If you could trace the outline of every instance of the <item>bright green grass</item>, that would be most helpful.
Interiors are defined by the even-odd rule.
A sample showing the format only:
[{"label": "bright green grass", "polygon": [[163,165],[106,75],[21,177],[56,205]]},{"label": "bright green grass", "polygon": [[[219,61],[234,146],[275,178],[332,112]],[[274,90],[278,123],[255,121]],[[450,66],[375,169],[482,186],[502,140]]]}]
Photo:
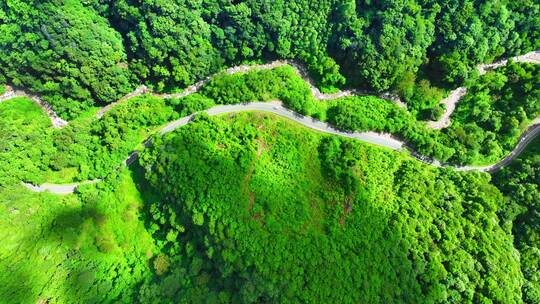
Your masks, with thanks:
[{"label": "bright green grass", "polygon": [[124,302],[133,302],[130,293],[143,279],[148,270],[148,260],[153,256],[153,242],[139,218],[139,210],[142,206],[142,199],[128,171],[124,169],[118,178],[104,182],[105,187],[99,190],[89,186],[77,195],[61,196],[33,193],[20,186],[11,186],[0,190],[0,238],[2,242],[0,246],[0,298],[3,303],[36,303],[40,299],[53,303],[91,302],[105,296],[109,299]]},{"label": "bright green grass", "polygon": [[16,98],[0,103],[0,169],[0,186],[7,184],[19,183],[22,180],[37,182],[43,181],[43,172],[49,170],[45,164],[54,152],[51,137],[52,133],[51,122],[38,105],[26,98]]}]

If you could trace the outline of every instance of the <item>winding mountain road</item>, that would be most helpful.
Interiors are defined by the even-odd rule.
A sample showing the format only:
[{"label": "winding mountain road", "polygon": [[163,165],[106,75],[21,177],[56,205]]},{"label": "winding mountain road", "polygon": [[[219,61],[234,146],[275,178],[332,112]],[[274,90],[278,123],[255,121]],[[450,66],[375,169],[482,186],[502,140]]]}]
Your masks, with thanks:
[{"label": "winding mountain road", "polygon": [[131,98],[147,94],[166,99],[177,98],[181,98],[196,93],[208,82],[214,77],[221,74],[225,74],[229,75],[259,70],[269,70],[287,65],[291,66],[300,77],[309,85],[313,96],[319,100],[329,100],[351,96],[363,96],[370,95],[377,96],[395,103],[400,107],[407,108],[406,104],[400,100],[399,96],[389,93],[378,94],[374,92],[358,90],[340,90],[332,94],[323,93],[317,88],[314,81],[310,76],[306,68],[302,65],[294,61],[288,60],[276,60],[265,64],[251,65],[241,65],[229,68],[223,71],[206,77],[202,80],[194,84],[189,86],[179,93],[165,94],[152,93],[145,85],[141,85],[132,92],[126,95],[117,101],[106,106],[101,109],[96,113],[96,117],[100,118],[115,106],[126,101]]},{"label": "winding mountain road", "polygon": [[[213,116],[238,112],[247,111],[259,111],[272,113],[296,122],[308,128],[321,132],[360,140],[372,144],[398,151],[402,150],[404,143],[388,134],[372,132],[345,132],[337,129],[331,125],[308,116],[301,115],[283,106],[281,102],[277,101],[271,102],[258,102],[230,105],[222,105],[216,106],[204,111],[208,115]],[[181,118],[168,124],[160,130],[160,134],[163,135],[173,131],[180,127],[188,124],[196,114]]]},{"label": "winding mountain road", "polygon": [[[398,151],[408,150],[406,142],[402,141],[387,133],[367,132],[345,132],[337,129],[330,124],[323,122],[311,117],[301,115],[283,106],[280,101],[274,101],[272,102],[258,102],[230,105],[224,105],[216,106],[205,111],[209,116],[213,116],[245,111],[257,111],[268,112],[288,119],[298,123],[308,128],[325,133],[354,139],[393,150]],[[459,171],[474,171],[495,172],[509,163],[515,158],[521,154],[526,147],[540,132],[540,117],[530,123],[528,129],[522,134],[518,143],[514,149],[505,158],[494,164],[485,166],[454,166],[447,164],[443,164],[438,161],[417,155],[414,151],[410,151],[412,156],[424,163],[438,167],[451,167]],[[179,119],[168,124],[159,131],[161,135],[169,133],[180,127],[187,125],[193,118],[197,114],[193,114]]]},{"label": "winding mountain road", "polygon": [[[204,111],[206,113],[211,116],[221,115],[246,111],[258,111],[271,113],[288,119],[298,123],[306,127],[320,132],[354,139],[393,150],[398,151],[408,150],[406,143],[396,138],[389,134],[372,132],[346,132],[336,129],[331,125],[313,118],[301,115],[284,107],[281,102],[277,101],[271,102],[258,102],[230,105],[219,105]],[[458,171],[480,171],[493,173],[510,163],[515,158],[521,154],[526,147],[534,138],[540,134],[540,118],[533,121],[527,131],[523,133],[516,147],[503,159],[495,164],[486,166],[466,166],[458,167],[440,163],[436,160],[429,159],[416,154],[414,151],[410,151],[412,156],[425,163],[437,167],[451,167]],[[29,189],[36,192],[42,192],[47,191],[57,194],[66,194],[73,193],[79,185],[99,182],[101,180],[93,180],[80,183],[61,185],[49,184],[45,184],[37,186],[29,184],[23,184]],[[171,122],[166,125],[159,131],[160,135],[164,135],[190,123],[197,114],[193,114]],[[128,166],[138,158],[138,152],[134,151],[123,163]]]},{"label": "winding mountain road", "polygon": [[[357,90],[343,90],[330,94],[322,93],[315,85],[315,83],[304,66],[294,61],[288,60],[277,60],[266,64],[252,65],[242,65],[229,68],[219,73],[209,76],[202,80],[188,87],[179,93],[167,94],[160,94],[154,93],[146,86],[142,85],[118,100],[103,107],[96,113],[96,117],[100,118],[117,105],[137,96],[148,94],[166,99],[175,98],[180,98],[198,92],[203,85],[220,73],[230,74],[243,73],[255,70],[267,70],[286,65],[292,66],[295,70],[309,85],[314,97],[319,100],[330,100],[348,96],[357,96],[374,95],[392,102],[403,108],[407,108],[407,106],[397,95],[390,93],[386,93],[378,94],[373,92]],[[68,122],[60,118],[54,111],[51,106],[37,95],[28,93],[21,90],[14,90],[11,86],[6,86],[6,92],[0,96],[0,102],[17,97],[25,97],[29,98],[41,106],[51,120],[53,127],[60,128],[66,126]],[[434,129],[441,129],[450,126],[450,117],[461,97],[466,94],[466,90],[463,86],[450,92],[449,96],[440,102],[446,105],[445,112],[439,120],[427,122],[427,126]],[[522,62],[540,64],[540,51],[538,50],[523,55],[512,58],[514,62]],[[481,64],[476,67],[482,76],[489,70],[495,69],[508,63],[508,59],[504,59],[497,62],[489,64]]]},{"label": "winding mountain road", "polygon": [[[331,125],[312,118],[301,115],[286,108],[278,101],[272,102],[255,102],[233,105],[224,105],[216,106],[205,111],[210,116],[243,111],[260,111],[272,113],[289,119],[311,129],[326,133],[355,139],[394,150],[399,151],[406,149],[406,143],[388,134],[372,132],[357,132],[351,133],[338,130]],[[332,94],[324,94],[317,88],[304,67],[293,61],[280,60],[260,65],[242,65],[227,69],[221,73],[231,74],[247,72],[253,70],[261,70],[270,69],[286,65],[292,66],[299,75],[309,84],[314,97],[320,100],[329,100],[347,96],[369,95],[374,93],[355,90],[338,91]],[[418,155],[412,150],[411,154],[417,159],[431,165],[439,167],[452,167],[460,171],[476,171],[494,172],[506,165],[521,153],[525,148],[540,132],[540,119],[536,119],[522,135],[518,144],[505,158],[495,164],[487,166],[466,166],[460,167],[452,166]],[[131,98],[145,94],[150,94],[163,98],[180,98],[196,92],[215,75],[212,75],[187,88],[183,92],[174,94],[159,94],[153,93],[144,85],[139,87],[116,102],[102,108],[96,115],[99,119],[117,104],[124,102]],[[52,121],[53,127],[60,128],[64,127],[68,122],[58,117],[49,104],[44,101],[38,96],[8,87],[6,93],[0,96],[0,102],[16,97],[28,97],[43,108]],[[441,101],[446,105],[446,111],[438,121],[427,122],[427,126],[434,129],[440,129],[448,127],[451,122],[450,118],[458,102],[466,93],[466,88],[461,87],[451,92],[448,97]],[[61,194],[73,193],[79,185],[99,182],[99,179],[80,183],[62,185],[48,184],[37,186],[29,184],[23,184],[31,190],[38,192],[48,191],[52,193]],[[159,132],[163,135],[189,123],[195,114],[169,123]],[[516,62],[540,63],[540,51],[536,51],[512,58]],[[483,74],[487,71],[507,64],[508,60],[504,59],[496,63],[478,66],[479,73]],[[387,93],[379,95],[379,97],[389,100],[401,107],[407,107],[397,96]],[[134,152],[123,162],[127,165],[137,159],[138,153]]]},{"label": "winding mountain road", "polygon": [[[467,89],[464,87],[458,87],[449,93],[448,97],[444,98],[440,103],[445,104],[445,111],[437,121],[427,121],[427,127],[434,129],[443,129],[449,127],[451,123],[451,116],[455,109],[457,104],[461,99],[467,93]],[[513,62],[540,64],[540,50],[535,51],[523,55],[512,57]],[[480,75],[483,75],[490,71],[506,65],[508,63],[508,59],[502,59],[502,60],[489,64],[481,64],[476,67]]]}]

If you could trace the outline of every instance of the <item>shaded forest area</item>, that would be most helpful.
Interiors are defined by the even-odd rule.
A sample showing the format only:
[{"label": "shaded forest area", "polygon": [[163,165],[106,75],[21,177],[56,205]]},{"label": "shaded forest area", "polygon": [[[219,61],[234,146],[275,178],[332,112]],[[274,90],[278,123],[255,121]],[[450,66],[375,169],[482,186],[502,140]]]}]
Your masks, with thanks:
[{"label": "shaded forest area", "polygon": [[7,82],[42,94],[65,119],[75,117],[88,106],[113,102],[143,81],[159,91],[179,89],[223,68],[241,62],[281,58],[294,59],[306,64],[321,88],[327,91],[346,85],[379,91],[396,90],[413,104],[430,103],[429,97],[414,93],[416,86],[423,92],[429,91],[429,80],[437,85],[456,87],[476,77],[475,65],[502,57],[526,52],[540,47],[540,4],[534,1],[475,1],[465,0],[435,1],[431,0],[377,1],[328,0],[320,1],[296,0],[235,1],[225,0],[184,1],[89,0],[36,1],[7,0],[0,3],[0,82]]},{"label": "shaded forest area", "polygon": [[512,232],[514,236],[514,245],[519,251],[521,256],[520,260],[522,272],[526,281],[522,288],[524,303],[540,303],[540,185],[540,139],[536,139],[530,146],[530,148],[509,166],[498,173],[494,177],[493,182],[505,195],[505,206],[500,213],[504,228]]}]

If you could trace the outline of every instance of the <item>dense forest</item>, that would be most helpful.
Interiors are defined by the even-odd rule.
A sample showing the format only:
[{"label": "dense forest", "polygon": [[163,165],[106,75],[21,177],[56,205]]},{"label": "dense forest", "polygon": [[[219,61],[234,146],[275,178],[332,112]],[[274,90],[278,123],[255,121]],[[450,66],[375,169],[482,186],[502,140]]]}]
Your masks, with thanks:
[{"label": "dense forest", "polygon": [[[154,193],[159,193],[149,206],[152,231],[167,262],[158,271],[160,278],[147,288],[141,289],[145,302],[162,301],[166,292],[172,302],[204,301],[257,303],[268,302],[413,303],[448,302],[517,302],[521,297],[522,277],[511,239],[498,224],[497,211],[501,209],[502,196],[483,174],[459,174],[451,171],[433,170],[410,159],[351,141],[308,133],[287,122],[260,115],[238,114],[227,124],[219,120],[200,117],[194,123],[155,143],[155,148],[144,153],[142,164]],[[179,278],[184,278],[181,284],[169,285]]]},{"label": "dense forest", "polygon": [[[0,0],[0,96],[7,85],[37,94],[70,124],[54,129],[45,113],[31,98],[19,97],[0,102],[0,303],[540,303],[540,139],[534,140],[520,157],[497,173],[465,172],[431,166],[403,153],[309,130],[272,114],[240,113],[211,117],[200,113],[187,125],[161,137],[158,130],[168,122],[217,105],[278,100],[295,112],[327,122],[342,130],[385,132],[405,141],[410,151],[451,164],[494,164],[512,150],[527,127],[540,116],[540,65],[512,63],[480,76],[475,66],[540,48],[540,2],[533,0],[508,1],[466,0],[238,0],[53,0]],[[318,100],[307,82],[290,65],[231,74],[219,72],[234,65],[266,62],[284,58],[304,65],[321,92],[332,93],[342,88],[359,89],[372,95]],[[123,100],[98,119],[95,112],[145,83],[154,92],[177,92],[217,72],[196,93],[173,99],[150,93]],[[439,131],[428,127],[426,120],[437,120],[445,110],[441,98],[460,85],[468,90],[453,112],[451,125]],[[29,191],[22,183],[67,183],[97,179],[99,183],[82,185],[72,194],[63,196]],[[375,95],[384,92],[396,93],[406,104],[406,108]],[[125,167],[124,160],[135,151],[139,153],[133,164]]]},{"label": "dense forest", "polygon": [[413,104],[430,103],[429,98],[414,93],[416,85],[424,93],[431,82],[443,86],[457,86],[476,76],[474,65],[501,57],[530,51],[540,46],[540,4],[535,1],[431,0],[381,1],[325,0],[268,1],[251,0],[241,1],[219,0],[186,1],[90,0],[37,1],[5,0],[0,5],[0,80],[43,94],[63,117],[73,118],[90,105],[110,103],[143,81],[158,90],[177,90],[227,66],[247,61],[281,58],[294,59],[306,64],[322,89],[327,90],[346,85],[371,89],[376,91],[393,90],[400,92]]},{"label": "dense forest", "polygon": [[[141,98],[111,111],[108,125],[117,124],[117,128],[93,138],[104,139],[108,133],[116,137],[92,145],[81,136],[82,144],[72,143],[74,151],[103,145],[103,150],[84,160],[109,173],[104,182],[81,188],[76,195],[65,197],[29,193],[18,185],[18,179],[35,178],[43,173],[29,165],[44,164],[67,152],[21,153],[9,147],[13,154],[3,156],[6,161],[18,154],[20,166],[3,173],[4,182],[0,190],[3,244],[0,248],[0,267],[18,276],[0,276],[0,295],[10,303],[32,302],[38,298],[60,303],[77,301],[163,303],[211,301],[216,303],[273,301],[406,302],[414,303],[487,301],[535,303],[535,268],[534,241],[533,217],[536,199],[518,188],[520,183],[531,190],[538,189],[537,182],[511,168],[500,173],[516,178],[501,177],[501,189],[510,195],[508,200],[490,183],[488,175],[435,169],[402,155],[356,142],[318,134],[276,117],[260,114],[238,114],[228,118],[209,118],[201,115],[191,124],[163,138],[155,137],[151,148],[143,153],[141,165],[114,173],[128,146],[140,141],[140,131],[161,121],[142,118],[174,116],[160,100]],[[54,146],[56,133],[69,140],[69,129],[53,131],[45,124],[29,130],[30,123],[21,113],[36,111],[34,120],[46,119],[33,103],[15,100],[1,104],[14,119],[5,124],[37,148]],[[519,204],[510,202],[513,192],[525,194]],[[185,106],[178,105],[176,110],[190,112],[198,103]],[[534,163],[523,163],[530,172],[536,171]],[[89,124],[96,133],[104,126]],[[63,178],[45,173],[46,180]],[[51,135],[53,139],[31,135],[38,133]],[[513,245],[524,255],[519,260]],[[525,159],[539,154],[532,150]]]},{"label": "dense forest", "polygon": [[454,163],[473,164],[494,163],[508,153],[516,145],[518,138],[530,121],[540,114],[540,87],[535,80],[539,76],[540,68],[536,65],[513,64],[482,76],[470,86],[469,92],[459,104],[452,118],[454,122],[448,129],[438,131],[427,128],[423,121],[419,121],[408,111],[386,100],[371,96],[342,98],[329,101],[316,101],[307,84],[288,66],[239,74],[217,76],[203,86],[199,93],[176,99],[165,99],[147,95],[134,98],[118,105],[99,119],[90,113],[73,120],[65,128],[53,130],[43,112],[30,100],[19,98],[0,103],[2,149],[0,153],[0,164],[7,169],[0,171],[0,184],[11,184],[23,180],[37,184],[45,182],[66,182],[104,177],[120,165],[131,152],[139,149],[142,142],[167,122],[219,104],[235,104],[254,100],[267,101],[280,98],[290,109],[326,121],[341,129],[349,131],[373,131],[388,132],[405,139],[419,154]]},{"label": "dense forest", "polygon": [[531,144],[529,149],[513,163],[494,176],[494,183],[505,195],[505,206],[500,213],[506,229],[511,230],[514,237],[514,243],[521,255],[521,267],[525,282],[522,289],[524,303],[540,303],[540,263],[540,138]]}]

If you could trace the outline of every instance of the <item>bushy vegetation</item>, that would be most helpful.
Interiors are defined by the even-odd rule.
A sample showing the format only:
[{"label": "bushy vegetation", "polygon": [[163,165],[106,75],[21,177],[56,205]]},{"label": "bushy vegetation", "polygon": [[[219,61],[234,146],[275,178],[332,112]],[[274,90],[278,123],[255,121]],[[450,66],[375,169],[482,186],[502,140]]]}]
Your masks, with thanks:
[{"label": "bushy vegetation", "polygon": [[284,66],[269,70],[259,70],[253,71],[243,74],[223,75],[215,77],[208,83],[204,85],[200,93],[212,99],[219,104],[235,104],[244,102],[259,101],[281,100],[290,108],[302,114],[310,115],[315,113],[315,101],[309,86],[296,72],[291,66]]},{"label": "bushy vegetation", "polygon": [[[540,48],[540,4],[533,1],[432,0],[376,1],[328,0],[199,0],[145,1],[131,0],[5,0],[0,2],[0,95],[9,84],[41,95],[70,124],[62,129],[52,129],[49,117],[30,99],[18,98],[0,103],[0,293],[1,303],[298,303],[540,303],[539,139],[525,155],[493,177],[482,173],[463,173],[430,167],[407,156],[353,141],[311,132],[288,121],[260,113],[245,113],[216,118],[198,115],[194,122],[164,137],[152,136],[152,146],[142,151],[141,162],[125,169],[121,162],[165,123],[218,104],[279,100],[297,112],[327,121],[344,130],[389,132],[409,142],[418,153],[454,163],[493,163],[511,150],[525,127],[540,114],[539,66],[512,64],[479,78],[474,65]],[[305,65],[323,92],[344,86],[399,93],[410,111],[377,97],[349,97],[326,102],[315,100],[307,83],[290,66],[215,77],[194,94],[178,99],[164,99],[146,95],[128,100],[97,119],[94,106],[113,102],[143,82],[156,91],[176,91],[228,66],[246,62],[261,62],[280,58],[296,60]],[[429,130],[421,120],[438,118],[443,110],[438,103],[448,88],[465,85],[469,93],[459,104],[450,127],[442,131]],[[20,183],[67,182],[103,177],[103,182],[79,187],[75,194],[64,196],[30,192]]]},{"label": "bushy vegetation", "polygon": [[432,85],[428,79],[422,79],[418,80],[415,74],[408,72],[403,75],[400,81],[396,84],[396,89],[401,98],[406,102],[408,110],[420,120],[438,120],[445,110],[444,105],[440,103],[444,96],[444,92],[443,90]]},{"label": "bushy vegetation", "polygon": [[[524,64],[518,65],[513,64],[483,76],[469,88],[469,93],[458,105],[451,127],[441,131],[433,131],[415,118],[414,114],[386,100],[374,97],[348,97],[330,101],[318,101],[314,99],[308,86],[291,67],[286,66],[270,70],[263,70],[231,75],[219,75],[203,86],[199,93],[178,99],[165,100],[149,96],[136,97],[115,107],[100,120],[89,114],[72,121],[66,128],[53,131],[47,118],[38,107],[29,100],[17,99],[4,103],[0,108],[5,126],[2,133],[5,138],[2,155],[10,170],[3,170],[4,182],[15,182],[22,180],[38,183],[47,178],[60,181],[74,179],[81,180],[105,176],[111,170],[115,168],[150,135],[162,125],[176,118],[209,108],[214,105],[279,99],[295,111],[322,119],[343,130],[388,132],[404,139],[421,155],[431,156],[439,160],[463,164],[494,163],[515,147],[517,139],[529,122],[540,113],[538,84],[534,82],[540,70],[537,66]],[[22,144],[16,144],[16,138],[21,140]]]},{"label": "bushy vegetation", "polygon": [[8,0],[0,3],[0,74],[12,84],[16,86],[21,86],[43,94],[45,99],[65,118],[73,118],[94,103],[110,103],[132,89],[126,54],[121,36],[110,27],[108,21],[93,10],[76,0],[56,1],[33,1]]},{"label": "bushy vegetation", "polygon": [[216,118],[199,117],[195,122],[155,142],[155,147],[142,156],[147,178],[159,198],[149,204],[153,236],[158,240],[169,269],[151,285],[141,289],[143,302],[167,301],[178,302],[211,299],[218,302],[467,302],[479,301],[512,302],[520,300],[522,277],[511,239],[499,226],[496,212],[500,209],[501,195],[484,174],[460,174],[450,171],[437,171],[398,154],[390,154],[353,141],[317,135],[279,119],[269,119],[267,115],[238,114],[228,123]]},{"label": "bushy vegetation", "polygon": [[[16,176],[0,189],[0,201],[6,201],[1,214],[8,217],[1,231],[6,236],[0,266],[28,280],[18,281],[6,276],[0,277],[2,297],[14,303],[36,301],[36,297],[53,302],[88,301],[166,302],[215,300],[223,302],[298,301],[339,301],[460,302],[490,300],[505,302],[518,301],[524,288],[521,271],[509,235],[499,225],[496,213],[503,213],[501,195],[483,174],[465,174],[435,170],[399,154],[391,153],[356,142],[321,135],[307,131],[290,122],[260,114],[240,114],[229,120],[199,116],[195,122],[162,139],[154,138],[155,147],[142,156],[149,186],[135,170],[136,188],[126,170],[118,176],[114,172],[120,163],[113,158],[123,159],[150,129],[175,115],[172,109],[188,114],[211,103],[204,95],[192,95],[185,104],[183,99],[168,103],[148,96],[132,100],[106,115],[108,129],[90,120],[87,132],[76,124],[51,135],[56,141],[67,140],[74,133],[84,137],[53,157],[53,164],[58,156],[79,152],[86,157],[70,159],[72,165],[85,159],[91,169],[81,169],[82,175],[102,170],[110,176],[99,184],[80,189],[79,194],[62,199],[45,194],[29,194],[17,185]],[[40,109],[28,101],[28,108]],[[18,101],[8,106],[25,105]],[[11,250],[16,243],[20,251]],[[138,216],[137,208],[145,208]],[[91,150],[99,145],[103,150]]]},{"label": "bushy vegetation", "polygon": [[505,195],[505,207],[501,213],[501,217],[505,220],[505,228],[512,231],[514,238],[514,244],[520,253],[521,269],[525,279],[522,289],[523,301],[528,304],[540,302],[540,262],[540,139],[536,139],[523,154],[510,165],[494,175],[494,183]]},{"label": "bushy vegetation", "polygon": [[[457,86],[476,76],[474,65],[501,57],[530,51],[540,46],[540,4],[532,2],[489,2],[477,0],[379,1],[328,0],[320,1],[297,0],[291,1],[258,0],[148,1],[143,2],[135,0],[39,1],[5,0],[0,6],[0,80],[41,93],[65,118],[75,117],[91,104],[111,102],[126,93],[137,83],[144,82],[161,91],[181,88],[225,67],[243,62],[280,58],[295,59],[305,64],[323,90],[332,90],[345,84],[379,91],[403,88],[412,75],[420,74],[439,84]],[[431,110],[423,108],[433,99],[410,93],[409,87],[406,99],[431,116],[441,111],[433,104]],[[429,91],[436,96],[440,94],[426,87],[427,82],[418,82],[419,94]]]},{"label": "bushy vegetation", "polygon": [[150,264],[155,258],[154,243],[139,216],[143,201],[128,171],[124,169],[121,173],[96,186],[88,186],[81,188],[78,194],[63,197],[49,194],[32,193],[18,185],[0,188],[0,237],[2,241],[0,248],[0,297],[3,303],[9,304],[45,302],[50,303],[102,303],[106,302],[133,303],[137,300],[137,288],[151,273]]},{"label": "bushy vegetation", "polygon": [[140,96],[132,99],[115,107],[98,121],[94,116],[78,120],[61,130],[57,131],[54,137],[54,144],[57,151],[50,164],[53,169],[59,169],[73,167],[77,168],[80,173],[78,179],[83,180],[90,178],[102,177],[115,168],[121,165],[122,161],[151,134],[160,126],[172,120],[177,117],[172,105],[167,105],[163,99],[150,96]]},{"label": "bushy vegetation", "polygon": [[452,159],[457,162],[466,163],[475,162],[479,160],[490,163],[495,162],[501,158],[516,145],[517,139],[531,121],[540,116],[540,65],[512,64],[487,74],[470,86],[468,94],[461,100],[452,116],[452,126],[445,131],[445,145],[454,147],[456,151]]},{"label": "bushy vegetation", "polygon": [[[540,114],[540,94],[539,85],[536,80],[540,74],[539,65],[523,64],[511,64],[506,67],[488,73],[469,85],[469,92],[458,105],[452,117],[452,126],[439,132],[429,129],[422,121],[418,121],[415,114],[421,113],[426,110],[433,114],[430,109],[433,102],[408,111],[391,102],[373,96],[359,97],[348,97],[330,101],[316,101],[307,86],[292,68],[286,66],[272,70],[254,71],[243,74],[225,75],[218,76],[204,86],[199,93],[218,104],[237,103],[252,101],[282,100],[286,106],[300,113],[313,116],[326,121],[343,130],[352,131],[371,131],[388,132],[401,137],[422,155],[431,156],[439,160],[462,164],[481,163],[494,163],[508,153],[516,144],[519,136],[530,121]],[[425,83],[425,91],[435,90]],[[428,99],[433,94],[421,93]],[[433,91],[437,98],[442,95]],[[423,90],[421,85],[416,90]]]},{"label": "bushy vegetation", "polygon": [[52,132],[50,120],[34,102],[25,98],[15,98],[10,100],[0,103],[0,169],[0,189],[3,185],[18,183],[22,180],[30,181],[38,183],[43,181],[41,172],[47,170],[47,166],[54,150],[52,143]]}]

